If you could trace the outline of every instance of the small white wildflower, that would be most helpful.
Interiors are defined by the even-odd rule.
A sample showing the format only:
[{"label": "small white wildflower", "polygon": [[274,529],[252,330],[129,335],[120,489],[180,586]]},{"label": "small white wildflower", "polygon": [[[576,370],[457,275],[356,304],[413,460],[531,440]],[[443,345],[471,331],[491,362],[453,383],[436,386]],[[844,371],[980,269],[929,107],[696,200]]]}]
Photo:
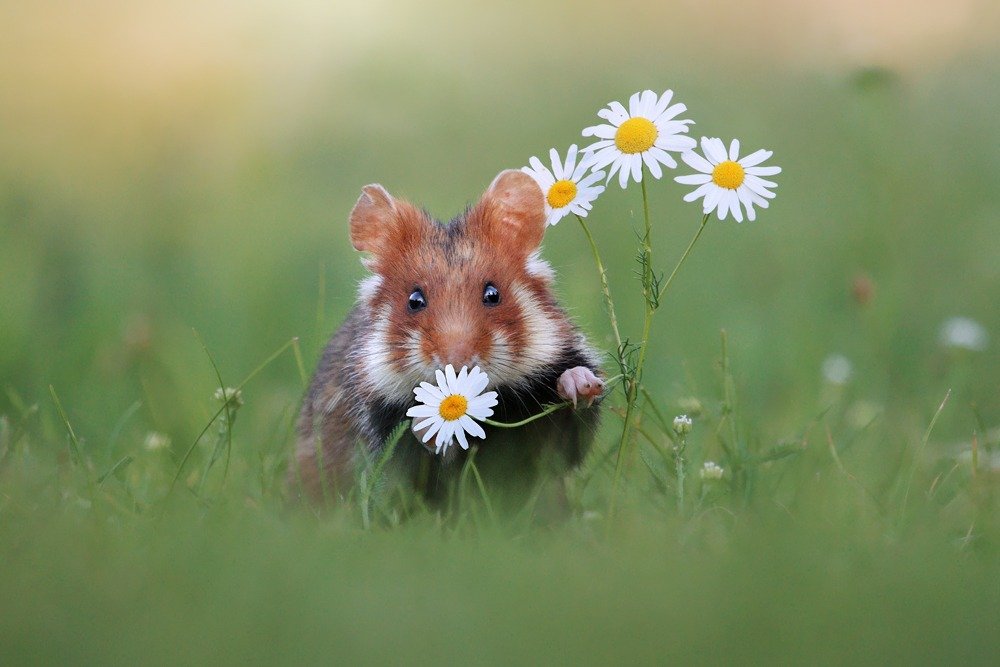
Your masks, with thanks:
[{"label": "small white wildflower", "polygon": [[842,385],[846,384],[852,375],[853,369],[851,362],[845,356],[838,354],[831,354],[823,361],[822,368],[822,374],[825,380],[830,383],[836,385]]},{"label": "small white wildflower", "polygon": [[701,480],[718,480],[722,478],[724,474],[724,469],[714,462],[712,461],[705,461],[699,473]]},{"label": "small white wildflower", "polygon": [[215,390],[214,397],[215,400],[223,403],[229,402],[231,407],[238,407],[243,405],[242,391],[231,387],[226,387],[224,391],[221,387]]},{"label": "small white wildflower", "polygon": [[686,415],[680,415],[674,418],[673,423],[673,428],[678,435],[685,435],[692,430],[693,423],[692,419]]},{"label": "small white wildflower", "polygon": [[989,337],[984,327],[973,319],[962,317],[953,317],[944,322],[941,328],[939,338],[942,345],[949,348],[963,349],[973,351],[983,351],[988,347]]},{"label": "small white wildflower", "polygon": [[165,434],[158,432],[152,431],[146,434],[144,442],[145,449],[151,451],[156,451],[165,450],[169,448],[171,444],[171,438]]}]

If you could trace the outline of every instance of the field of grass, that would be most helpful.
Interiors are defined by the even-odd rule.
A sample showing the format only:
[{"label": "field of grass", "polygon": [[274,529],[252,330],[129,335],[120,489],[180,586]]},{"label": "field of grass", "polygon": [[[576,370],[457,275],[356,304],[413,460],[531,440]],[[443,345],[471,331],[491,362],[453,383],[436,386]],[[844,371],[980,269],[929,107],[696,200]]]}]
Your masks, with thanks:
[{"label": "field of grass", "polygon": [[[1000,649],[1000,232],[997,54],[974,19],[965,46],[914,59],[903,43],[896,54],[826,60],[751,23],[759,48],[724,47],[706,55],[691,12],[675,44],[656,40],[665,16],[650,8],[633,41],[591,49],[585,40],[601,37],[600,6],[584,2],[575,32],[546,33],[558,9],[500,11],[433,2],[426,14],[380,25],[362,9],[335,18],[306,2],[296,22],[258,12],[245,25],[213,7],[195,27],[167,9],[147,15],[106,2],[77,22],[60,10],[5,10],[19,31],[0,51],[0,660],[7,664],[597,663],[992,664]],[[622,396],[612,396],[593,453],[567,483],[572,516],[554,523],[492,516],[472,486],[459,512],[420,511],[397,525],[354,504],[312,509],[291,503],[284,481],[301,394],[322,345],[351,306],[362,269],[348,241],[346,217],[363,184],[377,181],[446,220],[476,199],[497,172],[576,141],[602,105],[646,88],[673,88],[697,122],[692,132],[769,148],[782,169],[775,203],[753,223],[711,222],[658,312],[644,382],[650,396],[613,519],[608,516]],[[638,338],[642,317],[633,232],[643,225],[640,191],[612,186],[588,219],[607,264],[625,335]],[[614,348],[589,248],[576,222],[568,218],[547,232],[543,253],[555,265],[561,302],[602,349]],[[650,185],[657,267],[671,268],[701,221],[698,209],[680,201],[686,189],[667,179]],[[673,459],[656,414],[693,413],[684,508],[679,507]],[[989,338],[979,351],[941,344],[941,327],[952,317],[973,318]],[[213,393],[246,380],[238,414],[228,429]],[[833,354],[850,361],[849,378],[833,383],[821,370]],[[705,460],[725,468],[721,481],[699,479]]]}]

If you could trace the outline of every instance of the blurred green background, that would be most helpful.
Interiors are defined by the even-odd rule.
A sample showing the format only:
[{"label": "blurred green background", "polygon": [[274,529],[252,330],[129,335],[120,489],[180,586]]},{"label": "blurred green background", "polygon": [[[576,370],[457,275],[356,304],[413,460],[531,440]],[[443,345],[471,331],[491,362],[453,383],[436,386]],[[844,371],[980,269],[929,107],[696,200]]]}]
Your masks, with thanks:
[{"label": "blurred green background", "polygon": [[[599,662],[680,659],[699,662],[989,662],[1000,642],[988,619],[1000,608],[996,486],[1000,472],[1000,186],[999,9],[995,2],[761,3],[516,3],[126,2],[0,2],[0,460],[0,654],[23,663],[372,662]],[[215,413],[216,376],[196,332],[232,386],[295,336],[308,374],[322,345],[350,307],[362,269],[348,241],[346,217],[363,184],[377,182],[446,220],[475,200],[497,172],[576,142],[604,104],[642,89],[671,89],[688,106],[695,136],[740,137],[745,149],[770,148],[782,169],[775,203],[754,223],[712,222],[660,311],[645,382],[670,417],[698,398],[707,408],[692,437],[692,462],[723,460],[719,330],[726,329],[739,399],[739,431],[753,452],[800,442],[796,455],[761,464],[753,488],[701,486],[695,515],[677,516],[669,475],[633,461],[622,519],[609,536],[602,531],[608,468],[592,459],[574,519],[552,528],[449,528],[430,515],[396,529],[364,531],[351,510],[318,513],[285,507],[282,477],[303,382],[289,348],[245,387],[228,477],[199,478],[206,454],[200,444],[169,506],[163,499],[180,459]],[[612,186],[590,216],[628,335],[638,337],[641,318],[631,231],[641,219],[640,191]],[[548,230],[544,253],[556,267],[561,300],[599,346],[611,341],[588,248],[574,220]],[[665,180],[650,185],[657,266],[670,268],[697,227],[700,212],[680,199],[686,188]],[[957,315],[981,324],[985,350],[942,346],[941,326]],[[845,383],[825,380],[821,367],[832,354],[847,357],[853,371]],[[75,464],[50,385],[80,439],[84,462]],[[949,388],[952,392],[925,447],[922,436]],[[613,445],[613,414],[596,452]],[[128,457],[97,489],[95,480]]]}]

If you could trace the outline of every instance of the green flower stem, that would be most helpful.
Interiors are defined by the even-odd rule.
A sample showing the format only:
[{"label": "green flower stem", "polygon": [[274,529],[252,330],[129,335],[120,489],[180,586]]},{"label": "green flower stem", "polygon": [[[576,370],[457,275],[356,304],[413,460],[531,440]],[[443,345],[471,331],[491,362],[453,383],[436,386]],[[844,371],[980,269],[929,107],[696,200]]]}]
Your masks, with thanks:
[{"label": "green flower stem", "polygon": [[600,276],[602,289],[616,343],[616,349],[621,349],[622,342],[615,309],[607,278],[606,270],[601,259],[596,243],[587,225],[584,220],[580,215],[576,215],[591,247],[592,253]]},{"label": "green flower stem", "polygon": [[709,214],[705,214],[698,230],[673,270],[666,281],[662,286],[658,294],[658,301],[661,299],[671,284],[678,271],[690,253],[693,247],[700,237],[707,224]]},{"label": "green flower stem", "polygon": [[675,465],[677,484],[677,492],[678,512],[683,518],[684,512],[684,496],[685,468],[685,462],[683,455],[686,448],[686,436],[680,434],[680,443],[676,446],[675,461]]},{"label": "green flower stem", "polygon": [[502,428],[514,428],[522,426],[544,417],[558,410],[572,405],[569,401],[553,404],[547,407],[541,412],[518,422],[509,423],[503,422],[499,422],[488,419],[481,420],[490,426]]},{"label": "green flower stem", "polygon": [[622,471],[627,456],[633,424],[632,417],[637,402],[639,385],[645,360],[654,309],[652,300],[653,284],[651,229],[647,189],[646,185],[647,177],[645,166],[643,166],[641,184],[645,229],[642,240],[643,266],[642,284],[644,300],[644,322],[637,363],[633,377],[628,379],[626,389],[626,408],[614,474],[608,514],[609,525],[614,516]]}]

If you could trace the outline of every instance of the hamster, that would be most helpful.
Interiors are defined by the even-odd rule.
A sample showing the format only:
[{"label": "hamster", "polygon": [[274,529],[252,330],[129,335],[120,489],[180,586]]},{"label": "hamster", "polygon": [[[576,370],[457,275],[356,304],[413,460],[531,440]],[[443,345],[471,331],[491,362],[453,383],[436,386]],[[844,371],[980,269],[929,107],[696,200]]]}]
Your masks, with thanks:
[{"label": "hamster", "polygon": [[[563,475],[581,461],[593,440],[603,386],[599,357],[559,305],[552,292],[553,270],[538,254],[546,224],[545,199],[540,187],[525,172],[501,171],[477,204],[444,225],[409,203],[393,197],[379,184],[365,186],[349,217],[352,247],[368,255],[362,262],[372,273],[359,284],[357,303],[324,350],[300,411],[296,454],[289,480],[313,499],[345,497],[361,465],[378,458],[385,441],[415,402],[413,390],[421,381],[434,382],[434,372],[449,363],[457,369],[478,366],[490,376],[488,389],[499,392],[493,420],[513,423],[539,413],[545,405],[569,399],[575,405],[519,428],[503,429],[485,425],[486,440],[471,439],[477,468],[490,488],[524,496],[539,479]],[[391,458],[397,479],[432,502],[444,499],[470,453],[454,443],[442,456],[424,446],[413,432],[404,433]]]}]

